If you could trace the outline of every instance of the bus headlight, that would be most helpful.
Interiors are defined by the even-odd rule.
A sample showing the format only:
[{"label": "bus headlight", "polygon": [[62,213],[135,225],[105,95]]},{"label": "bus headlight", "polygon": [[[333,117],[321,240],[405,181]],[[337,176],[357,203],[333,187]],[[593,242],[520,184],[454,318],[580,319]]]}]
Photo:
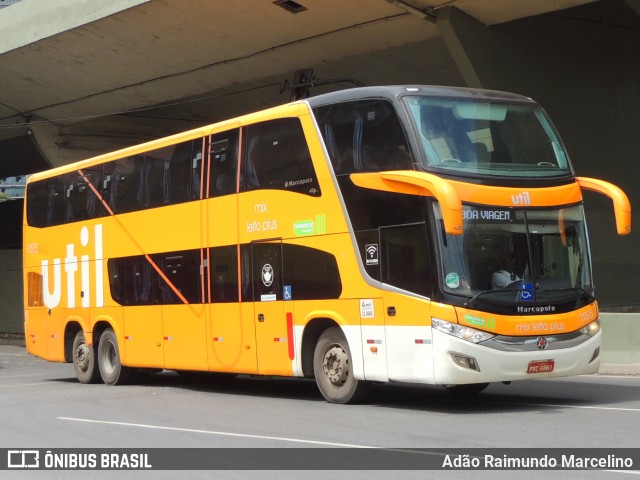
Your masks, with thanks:
[{"label": "bus headlight", "polygon": [[594,321],[583,327],[579,330],[580,332],[589,336],[593,336],[600,331],[600,323],[599,319]]},{"label": "bus headlight", "polygon": [[478,330],[470,327],[448,322],[447,321],[432,317],[432,327],[439,331],[476,344],[487,340],[495,336],[494,334]]}]

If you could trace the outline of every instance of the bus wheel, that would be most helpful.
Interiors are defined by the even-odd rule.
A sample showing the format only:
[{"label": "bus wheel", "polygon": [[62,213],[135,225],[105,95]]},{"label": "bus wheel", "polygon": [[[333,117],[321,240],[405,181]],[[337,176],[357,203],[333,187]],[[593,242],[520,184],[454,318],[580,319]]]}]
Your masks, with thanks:
[{"label": "bus wheel", "polygon": [[130,382],[134,370],[121,364],[118,345],[116,336],[113,330],[109,328],[104,331],[100,337],[98,348],[98,362],[100,375],[105,384],[110,385],[121,385]]},{"label": "bus wheel", "polygon": [[366,382],[357,380],[353,377],[352,358],[349,346],[344,335],[339,327],[331,327],[323,332],[318,340],[314,353],[314,374],[319,390],[328,402],[341,404],[357,402],[362,399],[367,392],[369,386]]},{"label": "bus wheel", "polygon": [[84,384],[95,383],[99,381],[100,377],[99,371],[97,367],[95,355],[95,347],[87,344],[82,330],[79,330],[74,339],[72,350],[74,371],[79,381]]},{"label": "bus wheel", "polygon": [[474,384],[445,385],[444,384],[444,388],[451,393],[455,395],[471,395],[476,394],[482,391],[489,386],[489,383],[476,383]]}]

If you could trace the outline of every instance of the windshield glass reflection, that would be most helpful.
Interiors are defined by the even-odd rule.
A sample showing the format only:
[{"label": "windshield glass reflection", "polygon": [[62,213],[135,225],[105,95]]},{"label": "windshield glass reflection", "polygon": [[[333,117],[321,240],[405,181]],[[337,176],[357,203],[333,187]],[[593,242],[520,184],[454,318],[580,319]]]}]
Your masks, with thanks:
[{"label": "windshield glass reflection", "polygon": [[575,206],[559,209],[518,210],[511,208],[481,208],[464,205],[464,234],[458,236],[446,234],[443,230],[439,206],[435,204],[435,214],[440,226],[439,243],[442,256],[442,287],[448,293],[464,296],[474,300],[481,297],[484,302],[512,303],[517,302],[548,302],[565,301],[592,293],[593,289],[589,255],[582,206]]},{"label": "windshield glass reflection", "polygon": [[446,99],[415,96],[408,96],[403,99],[408,108],[417,131],[425,162],[422,166],[427,170],[435,168],[465,173],[495,176],[551,177],[571,174],[567,156],[560,141],[551,124],[540,107],[532,103],[513,104],[455,99]]}]

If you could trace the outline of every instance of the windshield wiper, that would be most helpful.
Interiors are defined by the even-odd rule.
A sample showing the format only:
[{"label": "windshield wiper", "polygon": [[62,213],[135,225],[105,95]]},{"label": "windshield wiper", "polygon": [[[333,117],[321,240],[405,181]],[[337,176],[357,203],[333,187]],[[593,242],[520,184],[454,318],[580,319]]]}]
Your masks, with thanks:
[{"label": "windshield wiper", "polygon": [[472,297],[465,297],[464,307],[468,307],[480,297],[490,293],[494,293],[498,294],[502,292],[516,292],[521,290],[521,286],[522,282],[520,279],[519,281],[515,281],[510,284],[505,288],[485,290],[481,291]]},{"label": "windshield wiper", "polygon": [[499,290],[483,290],[478,293],[472,297],[466,297],[465,299],[464,306],[467,307],[471,306],[472,303],[481,296],[482,296],[489,293],[494,293],[498,291]]}]

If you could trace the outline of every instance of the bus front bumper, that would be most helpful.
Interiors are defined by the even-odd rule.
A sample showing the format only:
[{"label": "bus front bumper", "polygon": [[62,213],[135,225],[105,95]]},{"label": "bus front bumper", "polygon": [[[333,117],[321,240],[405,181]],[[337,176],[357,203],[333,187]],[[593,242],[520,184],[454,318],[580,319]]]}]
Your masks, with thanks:
[{"label": "bus front bumper", "polygon": [[547,350],[543,349],[532,351],[504,351],[466,341],[433,329],[434,379],[436,384],[464,384],[548,378],[597,373],[600,365],[600,352],[602,332],[597,333],[578,345],[568,348]]}]

